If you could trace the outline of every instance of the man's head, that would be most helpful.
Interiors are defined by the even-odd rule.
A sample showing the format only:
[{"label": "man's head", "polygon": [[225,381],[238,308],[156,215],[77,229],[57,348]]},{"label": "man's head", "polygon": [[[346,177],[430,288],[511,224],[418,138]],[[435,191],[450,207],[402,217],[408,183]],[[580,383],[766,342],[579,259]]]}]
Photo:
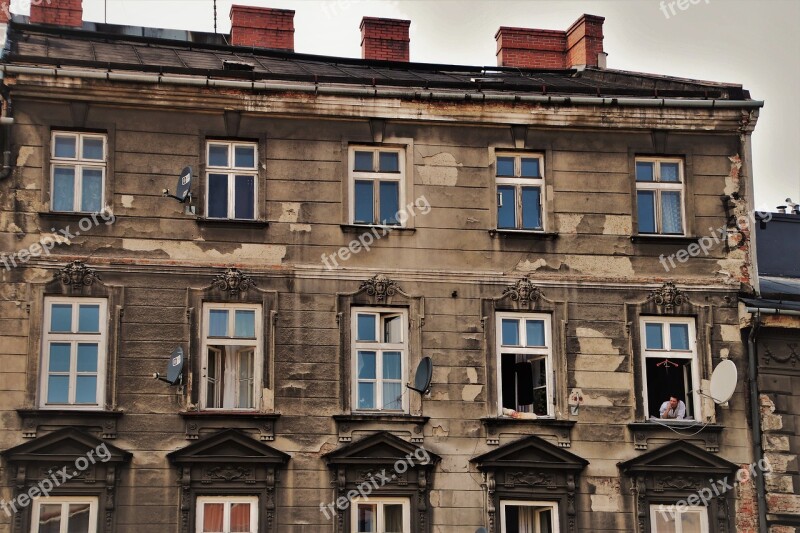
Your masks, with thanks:
[{"label": "man's head", "polygon": [[673,409],[677,408],[679,403],[678,397],[673,395],[669,397],[670,408]]}]

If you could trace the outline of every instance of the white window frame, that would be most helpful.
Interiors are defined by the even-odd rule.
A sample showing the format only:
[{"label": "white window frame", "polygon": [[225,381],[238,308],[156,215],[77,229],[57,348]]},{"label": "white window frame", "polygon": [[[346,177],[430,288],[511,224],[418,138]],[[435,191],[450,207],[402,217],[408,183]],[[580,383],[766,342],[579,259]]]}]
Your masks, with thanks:
[{"label": "white window frame", "polygon": [[[497,152],[495,156],[495,174],[497,174],[498,159],[502,157],[509,158],[514,158],[514,177],[502,176],[495,176],[495,222],[497,230],[506,231],[545,232],[547,226],[546,213],[546,196],[544,160],[544,155],[539,153],[511,153]],[[523,212],[522,207],[522,187],[533,188],[540,188],[539,209],[541,228],[523,228],[522,223]],[[499,228],[499,205],[500,199],[499,186],[513,186],[515,190],[515,228]],[[537,159],[539,163],[539,178],[522,177],[522,159]]]},{"label": "white window frame", "polygon": [[350,529],[351,533],[358,533],[358,504],[364,504],[377,505],[376,520],[377,531],[381,532],[385,531],[385,518],[383,510],[385,505],[393,505],[402,504],[403,510],[403,533],[411,533],[410,520],[411,520],[410,509],[410,502],[409,498],[397,497],[382,497],[378,498],[364,497],[357,497],[351,503],[351,524]]},{"label": "white window frame", "polygon": [[[105,408],[106,361],[107,357],[108,327],[108,321],[107,300],[99,298],[46,297],[44,303],[44,315],[42,336],[39,407],[44,409],[96,410]],[[71,349],[69,380],[69,403],[63,404],[47,404],[50,354],[49,347],[51,343],[70,343]],[[97,343],[98,349],[96,404],[75,404],[77,373],[77,344],[82,343]],[[99,304],[99,333],[77,333],[51,332],[52,304],[72,304],[72,324],[76,329],[78,322],[79,304]]]},{"label": "white window frame", "polygon": [[197,496],[195,501],[196,505],[196,518],[195,531],[199,533],[204,531],[204,505],[207,503],[224,503],[223,522],[223,528],[226,532],[230,530],[230,512],[232,504],[246,503],[250,504],[250,533],[256,533],[259,531],[258,516],[258,504],[259,498],[256,496]]},{"label": "white window frame", "polygon": [[[641,235],[653,236],[678,237],[687,235],[685,174],[683,158],[676,158],[636,157],[634,165],[634,180],[636,184],[636,193],[637,233]],[[663,233],[661,194],[664,191],[679,191],[681,196],[681,218],[682,234]],[[638,191],[655,191],[655,217],[656,231],[652,233],[643,233],[639,230],[641,226],[638,216]],[[678,164],[679,176],[679,182],[661,182],[661,163]],[[641,162],[653,163],[654,181],[650,182],[636,180],[636,164]]]},{"label": "white window frame", "polygon": [[[496,380],[498,417],[503,415],[502,370],[502,353],[512,353],[545,357],[545,368],[547,380],[546,394],[547,400],[547,417],[552,417],[554,412],[553,399],[554,378],[553,371],[553,360],[551,315],[542,313],[498,312],[495,319],[495,333],[496,341],[495,352],[497,373]],[[502,319],[529,320],[544,320],[545,347],[525,347],[527,331],[524,327],[520,327],[520,346],[503,346],[502,341]],[[538,415],[538,418],[544,418],[546,415]]]},{"label": "white window frame", "polygon": [[[258,168],[259,162],[258,143],[254,142],[228,141],[208,139],[206,143],[205,202],[205,209],[206,217],[216,220],[259,220],[259,197]],[[252,176],[254,181],[253,202],[253,219],[239,219],[235,217],[235,178],[238,175]],[[210,174],[227,174],[228,198],[227,217],[210,217],[209,201]],[[235,149],[242,146],[254,149],[254,167],[235,167]],[[227,146],[229,166],[211,166],[210,161],[210,151],[211,145]]]},{"label": "white window frame", "polygon": [[[697,347],[696,322],[693,317],[679,317],[641,316],[639,324],[643,391],[643,403],[645,418],[650,419],[650,411],[648,401],[648,382],[646,362],[648,358],[659,359],[677,359],[690,360],[693,386],[693,391],[685,391],[692,394],[694,412],[689,412],[690,406],[686,404],[686,419],[702,421],[702,406],[699,393],[700,383],[698,351]],[[669,324],[688,324],[689,350],[683,351],[673,350],[665,347],[671,346],[671,341]],[[665,348],[661,350],[648,350],[646,346],[646,323],[657,324],[662,324],[662,338]]]},{"label": "white window frame", "polygon": [[[199,399],[200,409],[208,411],[259,411],[262,402],[263,390],[263,331],[262,306],[258,304],[238,304],[206,302],[203,306],[201,337],[201,356],[202,378],[200,382]],[[207,404],[208,355],[209,346],[251,346],[255,348],[253,367],[254,376],[253,383],[254,396],[253,401],[253,407],[239,408],[210,407]],[[211,310],[228,310],[228,333],[234,332],[235,310],[255,310],[255,339],[232,337],[208,337]],[[224,368],[217,371],[224,372]],[[238,379],[236,387],[238,391]]]},{"label": "white window frame", "polygon": [[49,505],[60,504],[62,508],[61,513],[61,522],[60,533],[68,533],[68,517],[69,504],[78,504],[89,503],[90,505],[88,533],[97,533],[98,497],[71,496],[66,496],[60,497],[50,496],[48,497],[34,499],[32,503],[31,524],[31,533],[39,533],[39,524],[41,513],[41,505]]},{"label": "white window frame", "polygon": [[[553,533],[560,533],[560,519],[558,511],[558,502],[540,501],[527,501],[501,500],[500,505],[500,533],[506,533],[507,529],[506,519],[506,515],[505,511],[507,506],[526,507],[549,507],[552,514]],[[534,533],[540,533],[539,523],[536,523]]]},{"label": "white window frame", "polygon": [[[710,533],[709,527],[708,508],[704,506],[683,506],[676,508],[676,506],[671,506],[668,514],[677,518],[674,521],[676,533],[684,533],[682,530],[682,524],[679,519],[681,514],[690,512],[700,514],[701,533]],[[657,520],[663,521],[663,517],[660,509],[664,509],[662,505],[654,504],[650,504],[650,531],[656,531],[655,524]]]},{"label": "white window frame", "polygon": [[[408,313],[407,309],[393,308],[367,307],[352,307],[351,312],[351,398],[352,412],[379,412],[400,413],[400,410],[391,410],[383,408],[385,404],[383,397],[383,386],[384,381],[382,377],[383,355],[384,351],[394,352],[401,351],[401,361],[402,413],[409,413],[409,400],[406,391],[405,382],[408,376],[409,346]],[[359,380],[358,375],[358,351],[376,351],[376,377],[374,381],[376,390],[376,405],[381,407],[366,409],[358,409],[358,383],[365,380]],[[402,316],[401,328],[402,336],[402,343],[386,343],[381,341],[381,316]],[[377,315],[376,324],[378,331],[377,342],[358,341],[358,314],[370,314]]]},{"label": "white window frame", "polygon": [[[83,168],[98,170],[102,172],[100,203],[100,213],[105,207],[108,150],[108,144],[107,135],[98,133],[85,133],[53,130],[51,134],[50,175],[50,211],[62,213],[89,213],[93,212],[80,210],[80,205],[82,194]],[[74,177],[73,204],[72,209],[67,211],[55,211],[54,206],[55,182],[55,172],[57,167],[69,167],[74,169]],[[100,139],[103,143],[103,160],[83,159],[83,143],[86,138]],[[56,137],[75,138],[76,154],[74,158],[56,157]]]},{"label": "white window frame", "polygon": [[[406,200],[405,184],[406,180],[406,163],[405,159],[406,149],[402,147],[380,147],[351,145],[348,152],[348,168],[349,180],[348,189],[349,193],[348,220],[350,224],[395,228],[400,227],[406,227],[408,221],[399,221],[394,225],[385,225],[380,223],[380,203],[379,186],[375,182],[389,181],[398,183],[398,211],[402,210]],[[355,223],[355,183],[357,181],[373,181],[373,223],[367,225],[361,222]],[[399,172],[379,172],[379,155],[382,152],[398,153],[398,164]],[[355,152],[373,152],[373,172],[355,170]]]}]

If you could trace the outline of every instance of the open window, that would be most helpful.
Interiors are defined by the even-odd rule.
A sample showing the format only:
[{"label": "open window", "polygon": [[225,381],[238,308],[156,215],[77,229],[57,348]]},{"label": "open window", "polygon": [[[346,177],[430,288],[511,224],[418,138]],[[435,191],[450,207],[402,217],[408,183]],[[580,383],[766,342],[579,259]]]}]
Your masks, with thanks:
[{"label": "open window", "polygon": [[558,503],[552,502],[509,501],[501,501],[501,533],[559,533]]},{"label": "open window", "polygon": [[498,414],[502,415],[504,409],[544,416],[552,416],[552,382],[551,378],[552,358],[550,324],[550,316],[546,314],[508,313],[497,313],[497,347],[499,375],[499,399]]}]

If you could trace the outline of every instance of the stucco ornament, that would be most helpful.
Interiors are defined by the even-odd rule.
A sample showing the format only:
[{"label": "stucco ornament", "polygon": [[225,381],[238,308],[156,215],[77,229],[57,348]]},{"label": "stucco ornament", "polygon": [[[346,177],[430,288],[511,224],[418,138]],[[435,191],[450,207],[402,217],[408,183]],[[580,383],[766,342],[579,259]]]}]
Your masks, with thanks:
[{"label": "stucco ornament", "polygon": [[654,301],[657,306],[662,307],[667,311],[672,311],[677,307],[678,307],[689,300],[684,293],[676,287],[674,283],[670,282],[667,282],[658,289],[652,291],[648,297],[648,301]]},{"label": "stucco ornament", "polygon": [[401,290],[399,286],[395,281],[390,279],[383,275],[377,275],[364,282],[359,286],[360,290],[366,290],[368,295],[376,297],[378,302],[382,302],[387,298],[393,296],[399,291]]},{"label": "stucco ornament", "polygon": [[503,292],[504,296],[508,295],[512,301],[518,301],[524,303],[536,303],[543,295],[542,291],[530,281],[530,279],[526,276],[518,281],[513,285],[506,288]]},{"label": "stucco ornament", "polygon": [[233,297],[243,292],[247,292],[251,288],[255,287],[255,281],[250,277],[243,273],[238,269],[230,268],[225,272],[216,276],[213,281],[213,285],[223,291],[228,291]]},{"label": "stucco ornament", "polygon": [[77,290],[82,286],[88,286],[101,279],[98,273],[93,269],[86,266],[83,262],[77,260],[71,262],[54,274],[55,278],[60,280],[65,285],[69,285]]}]

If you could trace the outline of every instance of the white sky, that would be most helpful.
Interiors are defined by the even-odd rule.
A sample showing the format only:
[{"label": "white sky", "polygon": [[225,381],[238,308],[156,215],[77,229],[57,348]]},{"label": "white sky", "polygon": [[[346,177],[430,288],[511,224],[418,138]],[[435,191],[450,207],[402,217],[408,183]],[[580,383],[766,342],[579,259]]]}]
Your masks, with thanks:
[{"label": "white sky", "polygon": [[[360,20],[363,15],[411,19],[411,61],[496,66],[494,35],[500,25],[564,30],[583,13],[604,16],[604,50],[609,54],[608,67],[614,68],[742,84],[753,98],[766,101],[753,137],[755,203],[758,208],[773,210],[788,197],[800,203],[800,164],[792,162],[800,150],[800,39],[800,0],[696,0],[683,11],[675,4],[675,14],[664,15],[659,0],[493,0],[236,0],[241,4],[295,9],[295,50],[301,52],[360,58]],[[213,31],[213,0],[84,0],[84,19],[112,23],[205,31]],[[231,0],[218,0],[218,31],[229,33]]]}]

